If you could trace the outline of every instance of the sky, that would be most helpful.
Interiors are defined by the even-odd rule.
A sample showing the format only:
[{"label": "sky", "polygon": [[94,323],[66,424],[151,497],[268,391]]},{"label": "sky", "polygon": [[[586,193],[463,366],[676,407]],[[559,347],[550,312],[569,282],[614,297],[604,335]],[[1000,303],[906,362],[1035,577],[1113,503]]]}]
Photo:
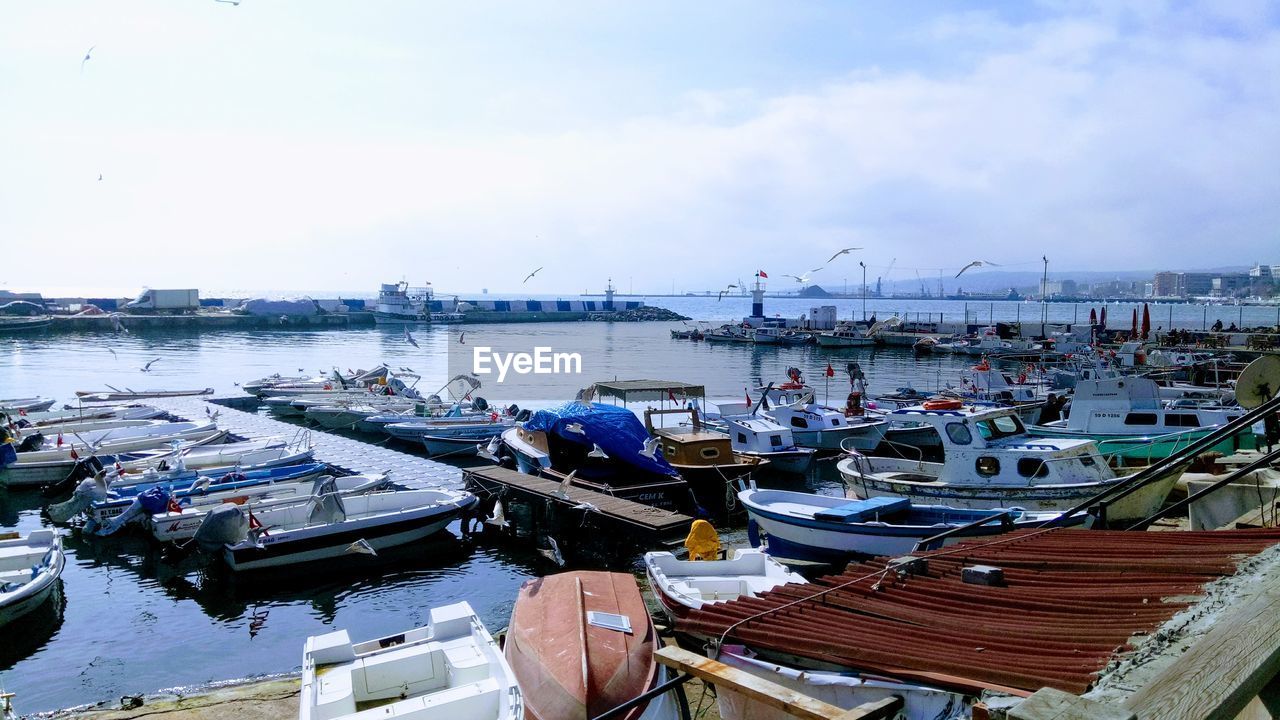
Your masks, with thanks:
[{"label": "sky", "polygon": [[[599,292],[608,278],[636,293],[716,289],[763,268],[776,288],[809,270],[817,284],[880,274],[895,279],[952,273],[977,258],[1019,271],[1099,270],[1180,269],[1280,261],[1280,5],[1274,2],[1045,1],[980,4],[806,2],[486,2],[123,0],[111,2],[4,3],[0,24],[0,290],[165,287],[368,290],[401,279],[447,292]],[[832,252],[862,247],[824,266]]]}]

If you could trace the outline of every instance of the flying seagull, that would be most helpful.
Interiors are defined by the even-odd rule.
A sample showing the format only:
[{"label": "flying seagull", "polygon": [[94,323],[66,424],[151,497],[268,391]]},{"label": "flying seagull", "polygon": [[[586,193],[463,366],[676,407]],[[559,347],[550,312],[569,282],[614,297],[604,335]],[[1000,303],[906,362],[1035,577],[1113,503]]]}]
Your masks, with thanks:
[{"label": "flying seagull", "polygon": [[103,175],[100,173],[98,177],[98,180],[99,182],[103,180]]},{"label": "flying seagull", "polygon": [[162,358],[155,358],[144,365],[140,370],[143,372],[149,372],[153,363],[158,361]]},{"label": "flying seagull", "polygon": [[364,554],[373,556],[377,556],[377,552],[365,539],[361,538],[353,542],[344,550],[344,554]]},{"label": "flying seagull", "polygon": [[465,344],[465,332],[461,332],[459,335],[459,344]]},{"label": "flying seagull", "polygon": [[955,277],[957,278],[970,268],[988,266],[999,267],[999,265],[990,261],[974,260],[960,270]]},{"label": "flying seagull", "polygon": [[864,248],[856,247],[851,247],[849,248],[841,249],[832,256],[827,262],[827,264],[833,261],[838,257],[842,255],[847,254],[853,251],[861,250]]},{"label": "flying seagull", "polygon": [[91,59],[91,55],[92,51],[97,47],[95,46],[91,46],[85,55],[82,61],[81,68],[81,73],[83,73],[85,63]]},{"label": "flying seagull", "polygon": [[215,2],[231,4],[237,7],[240,3],[240,0],[215,0]]},{"label": "flying seagull", "polygon": [[575,469],[563,478],[559,486],[552,494],[566,500],[570,499],[568,492],[570,489],[575,478],[577,470]]},{"label": "flying seagull", "polygon": [[809,282],[809,276],[813,273],[818,271],[816,270],[812,270],[798,276],[794,275],[785,274],[782,276],[792,278],[798,282],[803,284]]},{"label": "flying seagull", "polygon": [[724,295],[729,293],[730,290],[738,288],[737,284],[729,284],[725,289],[718,292],[717,300],[720,301]]},{"label": "flying seagull", "polygon": [[410,333],[407,327],[404,327],[403,330],[404,338],[407,342],[415,347],[420,347],[417,342]]},{"label": "flying seagull", "polygon": [[639,454],[652,460],[657,460],[656,455],[659,449],[660,444],[658,438],[651,438],[643,442],[643,447]]},{"label": "flying seagull", "polygon": [[570,423],[566,425],[565,430],[576,434],[586,435],[582,424],[576,422],[574,423]]},{"label": "flying seagull", "polygon": [[523,283],[527,283],[528,280],[531,279],[539,272],[543,269],[543,267],[539,267],[524,278]]}]

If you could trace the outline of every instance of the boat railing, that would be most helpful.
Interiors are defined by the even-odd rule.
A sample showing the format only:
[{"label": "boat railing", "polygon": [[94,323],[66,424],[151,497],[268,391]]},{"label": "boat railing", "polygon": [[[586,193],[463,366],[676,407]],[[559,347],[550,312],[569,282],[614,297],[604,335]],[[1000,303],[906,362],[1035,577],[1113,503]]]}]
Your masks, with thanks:
[{"label": "boat railing", "polygon": [[911,554],[933,550],[940,548],[946,539],[995,522],[999,522],[1003,531],[1007,531],[1013,528],[1015,513],[1022,513],[1021,509],[1015,508],[1007,508],[964,525],[952,527],[936,535],[918,541],[914,547]]},{"label": "boat railing", "polygon": [[[904,443],[899,443],[886,438],[881,440],[881,444],[886,445],[897,452],[902,459],[911,460],[918,462],[923,462],[923,457],[924,451],[919,447]],[[855,449],[846,447],[845,443],[857,438],[847,437],[841,441],[840,446],[843,451],[851,455],[861,455],[861,453]],[[915,454],[913,458],[902,451],[909,450]]]}]

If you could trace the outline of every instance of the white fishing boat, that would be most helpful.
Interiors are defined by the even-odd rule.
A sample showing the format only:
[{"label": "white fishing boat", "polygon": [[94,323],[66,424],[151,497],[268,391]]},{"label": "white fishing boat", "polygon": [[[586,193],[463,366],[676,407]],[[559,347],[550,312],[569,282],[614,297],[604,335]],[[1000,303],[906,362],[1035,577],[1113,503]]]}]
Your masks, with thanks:
[{"label": "white fishing boat", "polygon": [[652,592],[668,618],[674,620],[686,616],[690,610],[699,609],[708,604],[724,602],[742,597],[755,597],[761,593],[784,584],[808,582],[801,576],[790,570],[760,549],[735,549],[731,558],[714,560],[678,560],[671,552],[646,552],[643,559]]},{"label": "white fishing boat", "polygon": [[207,388],[187,390],[171,390],[153,389],[137,391],[127,389],[123,391],[116,390],[108,391],[76,391],[75,394],[81,402],[116,402],[146,399],[197,396],[213,394],[213,388]]},{"label": "white fishing boat", "polygon": [[867,329],[855,322],[847,321],[840,321],[833,330],[816,333],[815,340],[820,347],[835,348],[862,347],[870,347],[876,344],[875,338],[867,333]]},{"label": "white fishing boat", "polygon": [[5,398],[0,398],[0,412],[11,414],[23,414],[48,410],[54,403],[55,399],[36,396],[37,397]]},{"label": "white fishing boat", "polygon": [[10,419],[21,427],[45,428],[66,423],[74,423],[98,420],[145,420],[154,419],[164,414],[160,409],[145,405],[125,405],[119,406],[91,405],[86,407],[71,409],[24,413],[20,415],[16,413],[10,415]]},{"label": "white fishing boat", "polygon": [[848,417],[842,410],[814,403],[799,405],[783,405],[762,412],[791,431],[796,445],[821,450],[873,450],[883,439],[888,424],[883,420],[865,415]]},{"label": "white fishing boat", "polygon": [[148,449],[161,448],[175,441],[213,441],[226,435],[226,430],[219,430],[212,421],[197,422],[165,423],[136,427],[99,430],[62,436],[60,443],[58,438],[46,438],[39,449],[16,453],[16,461],[0,467],[0,485],[19,486],[37,486],[62,479],[69,473],[78,458],[93,455],[110,457],[112,463],[116,455]]},{"label": "white fishing boat", "polygon": [[[903,496],[917,502],[961,508],[1024,508],[1032,511],[1065,510],[1127,480],[1116,475],[1092,441],[1030,437],[1014,408],[977,408],[952,401],[932,401],[921,407],[898,409],[887,416],[894,420],[933,426],[942,445],[943,462],[927,462],[917,458],[872,457],[854,453],[836,465],[849,489],[856,497]],[[1113,521],[1143,518],[1158,510],[1185,467],[1179,466],[1108,506],[1107,517]]]},{"label": "white fishing boat", "polygon": [[[965,530],[960,537],[992,535],[1023,528],[1036,527],[1059,516],[1057,512],[1030,513],[1019,508],[1009,509],[1007,518],[1001,515],[1003,509],[965,509],[943,506],[914,504],[910,498],[883,496],[853,501],[846,497],[757,488],[752,485],[737,493],[750,518],[749,535],[754,545],[766,545],[770,554],[797,560],[826,562],[846,560],[852,555],[876,555],[895,556],[910,553],[919,542],[944,532],[990,518],[990,522]],[[1078,515],[1075,520],[1082,523],[1086,516]]]},{"label": "white fishing boat", "polygon": [[430,282],[421,287],[411,288],[407,282],[402,281],[397,283],[381,285],[374,312],[375,324],[409,324],[430,322],[433,309],[431,305],[435,297]]},{"label": "white fishing boat", "polygon": [[337,559],[357,554],[367,554],[417,541],[441,531],[461,512],[476,504],[476,497],[467,492],[440,490],[405,490],[347,497],[329,494],[308,502],[267,508],[253,513],[234,505],[223,505],[211,511],[195,537],[202,547],[216,547],[232,570],[243,571],[285,566],[313,561]]},{"label": "white fishing boat", "polygon": [[817,449],[796,446],[790,429],[765,416],[753,416],[726,419],[726,428],[731,441],[731,448],[734,453],[768,459],[770,469],[780,472],[805,474],[812,466]]},{"label": "white fishing boat", "polygon": [[312,502],[320,495],[335,493],[343,497],[385,489],[390,482],[387,474],[365,474],[335,477],[328,475],[313,478],[243,487],[221,492],[175,498],[165,511],[150,514],[145,523],[153,537],[160,542],[181,542],[193,537],[210,509],[222,504],[232,503],[259,514],[262,509],[292,503]]},{"label": "white fishing boat", "polygon": [[370,402],[371,398],[352,399],[345,402],[334,402],[330,401],[320,404],[303,403],[303,417],[326,429],[341,430],[353,430],[370,417],[378,415],[412,410],[418,404],[415,400],[397,398]]},{"label": "white fishing boat", "polygon": [[45,529],[34,531],[24,538],[15,533],[0,534],[0,626],[4,626],[37,608],[48,599],[54,590],[65,564],[61,539],[55,530]]},{"label": "white fishing boat", "polygon": [[344,375],[335,369],[332,373],[302,377],[288,377],[276,375],[242,384],[242,389],[258,397],[301,394],[318,391],[332,391],[345,389],[363,389],[389,377],[390,369],[385,365],[380,365],[370,370],[353,371]]},{"label": "white fishing boat", "polygon": [[462,602],[429,609],[428,625],[402,633],[359,643],[352,643],[346,629],[308,638],[304,647],[299,720],[368,720],[373,717],[421,720],[523,720],[526,716],[521,688],[497,643],[468,603]]}]

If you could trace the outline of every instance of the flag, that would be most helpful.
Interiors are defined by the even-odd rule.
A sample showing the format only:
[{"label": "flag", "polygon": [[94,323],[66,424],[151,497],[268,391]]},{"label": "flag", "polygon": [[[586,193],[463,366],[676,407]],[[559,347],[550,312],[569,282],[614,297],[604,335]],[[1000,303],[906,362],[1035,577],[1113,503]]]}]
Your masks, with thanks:
[{"label": "flag", "polygon": [[59,432],[56,442],[56,447],[61,448],[64,443],[64,439],[62,434],[63,433]]},{"label": "flag", "polygon": [[672,390],[668,388],[668,395],[669,399],[672,403],[676,403],[677,401],[675,396]]},{"label": "flag", "polygon": [[28,412],[24,409],[20,408],[19,411],[19,415],[22,416],[26,416]]},{"label": "flag", "polygon": [[834,377],[835,373],[833,366],[829,362],[827,367],[825,373],[827,377]]},{"label": "flag", "polygon": [[745,388],[744,389],[744,396],[745,394],[746,403],[748,406],[753,404],[753,402]]},{"label": "flag", "polygon": [[760,277],[768,279],[768,276],[766,272],[762,270],[758,270],[757,275]]},{"label": "flag", "polygon": [[74,462],[75,461],[79,459],[78,453],[72,448],[70,452],[70,460],[71,458]]}]

